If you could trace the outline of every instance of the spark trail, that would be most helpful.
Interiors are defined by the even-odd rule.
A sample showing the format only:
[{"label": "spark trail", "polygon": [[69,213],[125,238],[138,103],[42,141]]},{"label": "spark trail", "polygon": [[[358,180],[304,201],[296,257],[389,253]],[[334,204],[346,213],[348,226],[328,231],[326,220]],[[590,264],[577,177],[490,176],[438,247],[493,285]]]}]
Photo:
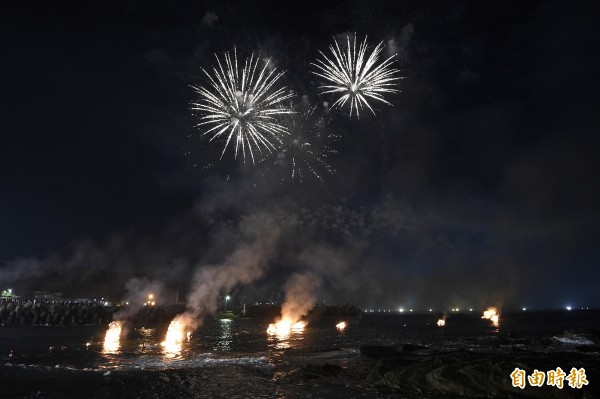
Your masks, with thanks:
[{"label": "spark trail", "polygon": [[207,86],[191,86],[199,96],[197,102],[192,103],[192,110],[198,112],[201,121],[195,126],[206,130],[201,134],[210,136],[209,141],[224,138],[225,142],[221,158],[231,143],[234,148],[236,160],[240,151],[245,162],[247,151],[255,163],[255,153],[272,152],[275,148],[275,143],[279,143],[283,135],[287,134],[287,128],[278,122],[277,116],[293,112],[284,106],[283,102],[292,96],[285,86],[279,86],[278,83],[285,72],[279,72],[276,68],[268,69],[269,61],[259,68],[260,57],[253,55],[243,61],[243,68],[239,64],[236,50],[234,48],[233,57],[226,51],[222,60],[215,54],[216,64],[210,72],[202,68],[209,81]]},{"label": "spark trail", "polygon": [[334,38],[334,45],[329,46],[332,55],[328,56],[319,50],[322,58],[318,58],[315,63],[311,63],[316,69],[312,73],[326,80],[327,84],[320,86],[321,94],[335,93],[341,96],[332,104],[332,108],[342,108],[349,101],[351,118],[354,113],[359,117],[359,111],[366,107],[375,115],[375,112],[369,103],[370,99],[390,105],[392,104],[384,98],[384,94],[397,93],[397,81],[401,79],[398,69],[392,67],[396,55],[393,55],[379,63],[380,54],[383,48],[383,42],[379,43],[371,53],[367,55],[368,46],[366,37],[357,47],[357,39],[355,34],[353,42],[347,37],[347,51],[342,50]]},{"label": "spark trail", "polygon": [[289,134],[283,137],[278,151],[278,155],[275,164],[285,169],[287,178],[301,182],[308,176],[313,176],[324,184],[323,173],[332,174],[336,171],[328,162],[328,157],[337,152],[332,146],[340,137],[334,133],[328,131],[327,126],[329,121],[326,117],[316,115],[315,107],[311,107],[302,112],[286,116]]}]

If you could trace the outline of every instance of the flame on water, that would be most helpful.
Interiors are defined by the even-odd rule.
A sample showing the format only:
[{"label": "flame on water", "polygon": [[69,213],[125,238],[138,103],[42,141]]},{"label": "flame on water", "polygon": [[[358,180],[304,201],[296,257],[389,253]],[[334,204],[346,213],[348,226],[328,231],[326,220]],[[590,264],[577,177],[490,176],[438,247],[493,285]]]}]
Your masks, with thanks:
[{"label": "flame on water", "polygon": [[185,339],[189,339],[191,334],[190,332],[186,332],[186,327],[184,323],[180,320],[176,318],[169,325],[165,339],[161,344],[167,354],[171,354],[175,355],[180,353],[182,349],[182,345]]},{"label": "flame on water", "polygon": [[345,330],[347,326],[347,323],[344,321],[343,321],[336,324],[336,329],[341,332]]},{"label": "flame on water", "polygon": [[499,314],[496,308],[495,307],[491,307],[484,311],[483,314],[482,319],[487,319],[491,321],[493,326],[498,327],[499,325]]},{"label": "flame on water", "polygon": [[306,322],[300,321],[298,321],[292,325],[292,331],[296,332],[300,332],[304,330],[306,326]]},{"label": "flame on water", "polygon": [[103,347],[103,351],[107,353],[113,353],[118,351],[120,347],[120,336],[122,329],[122,323],[119,321],[114,321],[109,324],[109,327],[106,333]]},{"label": "flame on water", "polygon": [[302,321],[298,321],[294,323],[288,319],[283,319],[278,322],[270,324],[267,330],[267,334],[274,336],[278,338],[283,339],[289,336],[291,332],[298,333],[303,332],[306,326],[306,322]]},{"label": "flame on water", "polygon": [[444,317],[443,317],[439,319],[438,318],[437,325],[437,326],[442,327],[444,327],[446,323],[446,321]]}]

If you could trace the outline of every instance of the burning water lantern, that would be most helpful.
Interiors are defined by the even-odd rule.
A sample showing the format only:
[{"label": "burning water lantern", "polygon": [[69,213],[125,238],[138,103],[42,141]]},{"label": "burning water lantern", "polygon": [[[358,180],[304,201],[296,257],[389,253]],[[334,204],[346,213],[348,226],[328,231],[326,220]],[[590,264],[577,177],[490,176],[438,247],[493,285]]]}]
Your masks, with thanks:
[{"label": "burning water lantern", "polygon": [[491,321],[493,326],[498,327],[499,327],[499,314],[496,308],[495,307],[491,307],[484,311],[483,314],[482,319],[487,319]]},{"label": "burning water lantern", "polygon": [[284,318],[278,322],[269,324],[269,326],[267,329],[267,334],[274,336],[280,339],[283,339],[290,335],[291,332],[298,333],[303,332],[306,326],[306,322],[300,321],[293,323],[289,319]]},{"label": "burning water lantern", "polygon": [[446,323],[445,318],[443,317],[441,318],[437,321],[437,326],[442,327],[444,327]]},{"label": "burning water lantern", "polygon": [[347,326],[347,323],[344,321],[343,321],[336,324],[336,329],[341,332],[345,330]]},{"label": "burning water lantern", "polygon": [[122,329],[122,323],[119,321],[114,321],[109,324],[109,327],[106,333],[103,348],[104,352],[109,353],[113,353],[118,351],[120,347],[120,336]]},{"label": "burning water lantern", "polygon": [[181,320],[175,319],[169,325],[165,339],[161,344],[167,354],[175,355],[180,353],[182,349],[182,345],[185,339],[190,337],[189,331],[186,335],[186,329],[184,324]]}]

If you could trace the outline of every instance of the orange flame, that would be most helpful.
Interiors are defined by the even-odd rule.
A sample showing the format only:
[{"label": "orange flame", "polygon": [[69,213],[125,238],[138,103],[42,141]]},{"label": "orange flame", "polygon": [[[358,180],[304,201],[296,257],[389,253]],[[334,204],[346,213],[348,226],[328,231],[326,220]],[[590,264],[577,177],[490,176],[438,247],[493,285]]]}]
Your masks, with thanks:
[{"label": "orange flame", "polygon": [[441,318],[437,321],[437,326],[442,327],[444,327],[446,323],[445,318],[443,317]]},{"label": "orange flame", "polygon": [[109,327],[106,333],[103,347],[103,351],[107,353],[113,353],[118,351],[120,347],[120,336],[122,329],[122,323],[119,321],[114,321],[109,324]]},{"label": "orange flame", "polygon": [[298,333],[303,332],[306,326],[306,322],[300,321],[293,323],[288,319],[284,318],[278,322],[270,324],[267,329],[267,334],[275,336],[280,339],[283,339],[289,336],[291,332]]},{"label": "orange flame", "polygon": [[292,331],[296,332],[300,332],[304,330],[306,326],[306,322],[300,321],[298,321],[292,325]]},{"label": "orange flame", "polygon": [[336,326],[337,330],[341,332],[345,330],[347,326],[347,323],[344,321],[337,323]]},{"label": "orange flame", "polygon": [[180,353],[182,349],[182,345],[186,337],[189,339],[191,334],[190,332],[186,332],[186,327],[182,320],[175,318],[169,325],[165,339],[161,344],[167,354],[176,355]]},{"label": "orange flame", "polygon": [[491,307],[484,311],[483,314],[482,319],[487,319],[491,321],[493,326],[498,327],[499,325],[499,314],[496,308],[495,307]]}]

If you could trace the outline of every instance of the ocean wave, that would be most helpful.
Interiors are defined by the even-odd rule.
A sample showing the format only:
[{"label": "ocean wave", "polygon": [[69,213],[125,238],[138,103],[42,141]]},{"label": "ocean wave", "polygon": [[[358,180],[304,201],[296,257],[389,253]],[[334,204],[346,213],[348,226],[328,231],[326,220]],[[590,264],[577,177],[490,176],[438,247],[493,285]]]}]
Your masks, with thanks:
[{"label": "ocean wave", "polygon": [[265,356],[216,357],[210,354],[206,354],[190,358],[182,359],[169,359],[153,357],[148,358],[144,357],[140,357],[135,359],[132,364],[126,366],[125,369],[137,368],[146,369],[186,368],[195,368],[204,366],[219,365],[239,365],[262,366],[269,366],[269,359]]},{"label": "ocean wave", "polygon": [[588,338],[583,336],[577,336],[574,335],[570,336],[555,336],[551,338],[563,344],[577,346],[595,345],[594,344],[594,342]]},{"label": "ocean wave", "polygon": [[167,359],[163,357],[150,356],[139,356],[119,359],[115,358],[112,361],[92,366],[85,364],[78,366],[71,364],[59,364],[51,365],[43,364],[5,363],[3,367],[25,368],[43,370],[57,370],[74,371],[97,372],[105,373],[109,371],[155,370],[173,369],[196,368],[209,366],[230,365],[242,365],[256,367],[272,367],[268,357],[264,356],[215,357],[210,354],[205,354],[199,356],[183,359]]}]

